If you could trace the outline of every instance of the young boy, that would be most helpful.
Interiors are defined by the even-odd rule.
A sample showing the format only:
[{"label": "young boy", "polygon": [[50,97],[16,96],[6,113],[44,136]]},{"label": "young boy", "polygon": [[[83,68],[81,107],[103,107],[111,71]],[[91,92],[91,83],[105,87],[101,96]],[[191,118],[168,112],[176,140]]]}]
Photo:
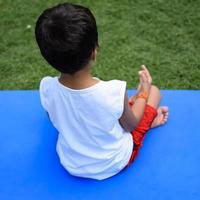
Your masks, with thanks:
[{"label": "young boy", "polygon": [[49,115],[51,121],[59,133],[57,144],[57,150],[61,163],[69,173],[75,176],[91,178],[101,180],[113,176],[132,163],[135,159],[141,146],[145,134],[150,128],[158,126],[165,123],[168,117],[168,107],[159,107],[160,97],[160,93],[157,87],[151,85],[152,79],[150,74],[146,67],[142,65],[139,75],[140,82],[137,94],[128,100],[126,89],[126,82],[118,80],[104,81],[92,76],[90,72],[93,63],[96,59],[98,44],[98,34],[95,19],[89,9],[78,5],[64,3],[44,11],[37,20],[35,31],[36,39],[42,55],[50,65],[56,69],[61,73],[60,77],[46,77],[41,80],[40,87],[40,95],[42,105]]}]

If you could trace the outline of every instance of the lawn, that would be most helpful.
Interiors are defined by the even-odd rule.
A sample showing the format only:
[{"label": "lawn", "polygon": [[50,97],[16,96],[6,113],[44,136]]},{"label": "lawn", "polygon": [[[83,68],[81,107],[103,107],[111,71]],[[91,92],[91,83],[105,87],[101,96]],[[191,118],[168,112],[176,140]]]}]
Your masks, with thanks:
[{"label": "lawn", "polygon": [[[93,75],[105,80],[116,79],[126,80],[128,84],[128,88],[136,87],[138,80],[137,72],[141,64],[146,64],[149,68],[153,77],[153,83],[164,89],[200,89],[200,1],[198,0],[98,0],[77,0],[72,2],[79,3],[89,7],[96,17],[98,27],[100,47],[97,62],[93,68]],[[34,38],[34,30],[35,22],[40,13],[46,8],[65,1],[47,0],[0,0],[0,89],[38,89],[40,79],[46,75],[57,76],[58,72],[51,68],[43,59],[40,54]]]}]

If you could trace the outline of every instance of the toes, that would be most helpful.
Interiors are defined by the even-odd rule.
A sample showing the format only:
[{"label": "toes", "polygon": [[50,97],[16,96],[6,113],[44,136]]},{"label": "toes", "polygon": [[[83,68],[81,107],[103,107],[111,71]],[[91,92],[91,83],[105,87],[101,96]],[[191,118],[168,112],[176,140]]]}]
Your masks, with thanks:
[{"label": "toes", "polygon": [[166,117],[162,120],[166,123],[168,121],[168,117]]},{"label": "toes", "polygon": [[168,118],[170,116],[168,115],[164,115],[164,118]]},{"label": "toes", "polygon": [[162,106],[158,108],[157,111],[158,113],[162,113],[165,114],[169,113],[169,108],[166,106]]},{"label": "toes", "polygon": [[169,116],[169,112],[168,112],[169,110],[167,106],[162,106],[164,107],[159,107],[157,110],[157,116],[152,124],[152,127],[156,127],[162,125],[164,125],[167,121]]},{"label": "toes", "polygon": [[165,112],[168,112],[169,110],[170,109],[166,106],[164,106],[162,107]]},{"label": "toes", "polygon": [[163,113],[168,113],[169,112],[169,108],[167,106],[163,106],[161,107],[160,107]]}]

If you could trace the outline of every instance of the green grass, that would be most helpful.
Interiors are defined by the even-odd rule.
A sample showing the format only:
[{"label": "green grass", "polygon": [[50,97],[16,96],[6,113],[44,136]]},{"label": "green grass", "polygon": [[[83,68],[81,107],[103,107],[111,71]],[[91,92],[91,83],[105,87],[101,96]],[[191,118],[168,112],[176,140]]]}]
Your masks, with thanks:
[{"label": "green grass", "polygon": [[[93,75],[105,80],[116,79],[126,80],[128,84],[128,88],[136,87],[138,80],[137,72],[141,64],[146,64],[149,68],[153,77],[153,83],[164,89],[200,89],[200,1],[198,0],[95,0],[77,0],[72,2],[79,3],[89,7],[96,17],[99,33],[100,50],[98,55],[97,62],[93,68]],[[34,28],[36,19],[43,10],[56,4],[63,1],[47,0],[0,0],[0,85],[0,89],[37,89],[41,78],[47,75],[55,76],[59,73],[46,64],[40,54],[34,38]],[[32,25],[29,30],[26,25]]]}]

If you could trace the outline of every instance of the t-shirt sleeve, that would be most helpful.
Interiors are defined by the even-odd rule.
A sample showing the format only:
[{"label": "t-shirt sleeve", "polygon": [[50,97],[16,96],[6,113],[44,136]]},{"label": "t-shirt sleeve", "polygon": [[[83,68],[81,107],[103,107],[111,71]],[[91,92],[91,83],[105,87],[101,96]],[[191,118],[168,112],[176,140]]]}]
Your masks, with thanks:
[{"label": "t-shirt sleeve", "polygon": [[119,119],[122,115],[124,108],[124,100],[126,89],[126,82],[124,81],[117,80],[113,80],[112,87],[112,95],[111,99],[112,97],[112,102],[113,114],[116,119]]},{"label": "t-shirt sleeve", "polygon": [[48,93],[49,95],[50,81],[51,77],[45,77],[41,80],[39,90],[40,96],[40,100],[43,107],[47,112],[48,110],[48,97],[49,99],[48,95],[49,97]]}]

